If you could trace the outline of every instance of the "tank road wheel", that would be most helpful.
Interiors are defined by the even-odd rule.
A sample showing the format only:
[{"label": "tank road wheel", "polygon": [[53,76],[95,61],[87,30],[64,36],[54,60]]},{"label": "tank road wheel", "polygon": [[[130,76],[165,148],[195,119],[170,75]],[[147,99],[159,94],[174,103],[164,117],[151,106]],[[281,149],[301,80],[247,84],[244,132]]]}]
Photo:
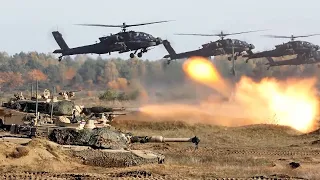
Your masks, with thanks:
[{"label": "tank road wheel", "polygon": [[140,58],[142,57],[142,52],[140,52],[136,55]]},{"label": "tank road wheel", "polygon": [[130,58],[134,58],[134,54],[132,53],[130,53]]}]

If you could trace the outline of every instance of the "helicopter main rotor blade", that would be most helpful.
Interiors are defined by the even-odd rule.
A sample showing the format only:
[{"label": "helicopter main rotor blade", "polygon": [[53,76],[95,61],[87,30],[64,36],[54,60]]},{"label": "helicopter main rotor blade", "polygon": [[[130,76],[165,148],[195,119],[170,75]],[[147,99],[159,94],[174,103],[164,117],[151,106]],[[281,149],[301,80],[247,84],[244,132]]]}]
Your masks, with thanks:
[{"label": "helicopter main rotor blade", "polygon": [[232,35],[241,34],[254,32],[263,31],[267,31],[265,30],[256,30],[254,31],[247,31],[234,33],[230,33],[224,34],[225,33],[213,34],[188,34],[184,33],[174,34],[177,35],[187,35],[202,36],[220,36],[218,37]]},{"label": "helicopter main rotor blade", "polygon": [[214,36],[219,36],[223,35],[224,36],[233,35],[242,34],[254,32],[265,31],[269,30],[267,29],[263,29],[265,30],[257,30],[247,31],[232,33],[221,34],[217,34]]},{"label": "helicopter main rotor blade", "polygon": [[105,27],[119,27],[123,28],[135,26],[140,26],[159,23],[169,22],[173,20],[168,20],[166,21],[159,21],[146,23],[134,24],[130,24],[128,25],[124,23],[121,25],[113,25],[97,24],[75,24],[77,25],[86,26],[90,26]]},{"label": "helicopter main rotor blade", "polygon": [[96,24],[77,24],[75,25],[87,26],[91,26],[104,27],[123,27],[123,25],[110,25]]},{"label": "helicopter main rotor blade", "polygon": [[182,33],[178,33],[173,35],[188,35],[201,36],[216,36],[213,34],[194,34]]},{"label": "helicopter main rotor blade", "polygon": [[[125,25],[125,27],[141,26],[145,25],[154,24],[167,22],[174,21],[172,20],[168,20],[164,21],[158,21],[146,23],[134,24]],[[123,27],[123,26],[124,25],[120,26]]]},{"label": "helicopter main rotor blade", "polygon": [[313,36],[320,35],[320,34],[310,34],[308,35],[294,36],[295,35],[289,36],[285,36],[271,35],[262,35],[266,37],[277,38],[293,38],[308,37]]},{"label": "helicopter main rotor blade", "polygon": [[261,35],[265,37],[276,38],[292,38],[292,36],[284,36],[270,35]]},{"label": "helicopter main rotor blade", "polygon": [[295,36],[293,36],[297,38],[302,37],[308,37],[313,36],[320,35],[320,34],[309,34],[309,35]]}]

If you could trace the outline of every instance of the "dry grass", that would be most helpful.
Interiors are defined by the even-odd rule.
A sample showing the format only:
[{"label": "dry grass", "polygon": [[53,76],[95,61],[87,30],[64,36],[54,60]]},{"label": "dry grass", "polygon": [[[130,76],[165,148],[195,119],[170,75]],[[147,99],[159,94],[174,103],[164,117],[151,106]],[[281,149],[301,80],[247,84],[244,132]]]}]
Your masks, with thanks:
[{"label": "dry grass", "polygon": [[[30,149],[29,154],[20,158],[19,162],[14,160],[8,161],[6,160],[1,163],[5,170],[44,170],[52,172],[62,172],[97,173],[102,174],[138,170],[149,171],[154,174],[163,175],[175,179],[182,179],[186,178],[197,179],[207,178],[240,177],[267,176],[274,174],[284,174],[293,177],[302,177],[310,179],[316,179],[319,175],[318,170],[320,167],[320,154],[301,154],[305,152],[320,152],[320,148],[310,143],[320,138],[315,136],[306,136],[287,127],[271,125],[257,125],[238,127],[227,127],[199,124],[191,124],[175,121],[157,122],[138,120],[138,121],[122,119],[112,123],[117,128],[133,132],[136,135],[161,135],[165,137],[192,137],[196,134],[201,140],[197,151],[191,143],[163,143],[133,144],[131,149],[149,149],[163,154],[167,157],[165,164],[159,165],[145,165],[136,167],[122,168],[108,168],[92,167],[79,164],[80,162],[67,156],[63,152],[46,141],[41,139],[35,139],[25,146]],[[10,144],[2,144],[2,150],[6,149],[6,152],[12,152],[16,149]],[[294,169],[287,165],[292,161],[301,163],[301,167]]]},{"label": "dry grass", "polygon": [[[238,127],[228,127],[199,124],[190,124],[176,121],[154,122],[150,119],[143,121],[141,115],[137,121],[123,118],[113,122],[114,127],[132,132],[136,135],[161,135],[165,137],[189,137],[198,136],[201,140],[198,150],[194,150],[194,146],[190,143],[173,143],[151,144],[136,144],[131,148],[138,149],[151,149],[166,156],[166,165],[162,168],[157,167],[150,170],[162,174],[168,174],[172,176],[193,178],[212,177],[250,177],[260,175],[285,174],[294,177],[303,177],[313,179],[319,174],[316,167],[320,168],[320,155],[315,155],[311,157],[300,153],[307,151],[313,151],[320,152],[320,148],[316,146],[311,146],[311,143],[320,137],[302,135],[301,133],[288,127],[273,125],[254,125]],[[299,162],[302,166],[296,169],[291,169],[288,165],[291,161]],[[229,152],[239,152],[237,153],[227,153]]]}]

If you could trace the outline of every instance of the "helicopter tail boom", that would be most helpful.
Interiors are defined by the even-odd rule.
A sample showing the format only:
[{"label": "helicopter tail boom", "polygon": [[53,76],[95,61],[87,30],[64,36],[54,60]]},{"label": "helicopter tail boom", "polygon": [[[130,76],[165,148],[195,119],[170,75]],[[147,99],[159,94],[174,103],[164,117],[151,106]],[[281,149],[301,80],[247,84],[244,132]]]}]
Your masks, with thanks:
[{"label": "helicopter tail boom", "polygon": [[57,43],[61,49],[53,51],[55,52],[53,53],[62,53],[62,51],[69,49],[68,45],[67,45],[62,36],[60,32],[56,31],[52,32],[54,38]]},{"label": "helicopter tail boom", "polygon": [[275,63],[273,59],[271,58],[273,57],[266,57],[268,61],[270,64]]}]

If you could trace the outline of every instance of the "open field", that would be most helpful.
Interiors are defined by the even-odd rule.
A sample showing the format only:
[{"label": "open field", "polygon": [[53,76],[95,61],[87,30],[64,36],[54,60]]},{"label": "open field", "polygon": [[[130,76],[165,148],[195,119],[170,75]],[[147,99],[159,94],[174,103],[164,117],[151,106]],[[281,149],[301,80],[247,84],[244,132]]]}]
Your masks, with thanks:
[{"label": "open field", "polygon": [[[161,135],[165,137],[192,137],[196,135],[202,139],[197,150],[191,143],[134,144],[130,149],[148,149],[166,155],[166,160],[164,164],[145,165],[125,168],[107,168],[88,166],[82,164],[80,160],[72,158],[69,154],[59,149],[52,146],[47,142],[43,140],[34,140],[25,147],[29,153],[26,155],[17,156],[17,149],[18,145],[8,142],[1,143],[0,154],[1,173],[3,177],[36,177],[69,178],[74,179],[78,178],[83,179],[91,177],[102,178],[120,177],[130,179],[136,176],[140,176],[151,179],[173,179],[238,178],[248,179],[249,177],[278,175],[276,177],[297,177],[309,179],[316,179],[320,176],[319,171],[320,153],[319,132],[315,132],[307,134],[302,134],[288,127],[273,125],[254,125],[238,127],[226,127],[210,125],[204,125],[198,124],[190,125],[180,122],[143,122],[140,120],[119,119],[113,123],[114,126],[123,130],[132,132],[136,135]],[[301,167],[293,168],[288,165],[292,162],[300,163]]]}]

